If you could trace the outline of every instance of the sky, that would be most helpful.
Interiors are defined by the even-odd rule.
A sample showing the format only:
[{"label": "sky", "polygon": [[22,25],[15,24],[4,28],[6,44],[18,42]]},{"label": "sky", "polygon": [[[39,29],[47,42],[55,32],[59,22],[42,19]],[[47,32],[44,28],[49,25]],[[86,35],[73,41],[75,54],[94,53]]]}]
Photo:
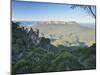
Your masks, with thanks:
[{"label": "sky", "polygon": [[[12,5],[12,20],[15,21],[75,21],[79,23],[95,23],[95,19],[90,15],[89,14],[88,12],[81,8],[77,8],[75,9],[69,8],[72,6],[67,4],[63,4],[47,3],[31,2],[24,2],[20,1],[22,2],[19,1],[15,2],[17,1],[13,0]],[[95,13],[95,8],[94,11]]]}]

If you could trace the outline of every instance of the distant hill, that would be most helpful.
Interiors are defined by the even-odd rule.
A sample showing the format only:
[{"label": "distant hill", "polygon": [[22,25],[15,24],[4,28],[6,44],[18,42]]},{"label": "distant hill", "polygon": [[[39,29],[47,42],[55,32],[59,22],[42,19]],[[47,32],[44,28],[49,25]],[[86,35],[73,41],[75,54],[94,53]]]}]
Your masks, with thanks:
[{"label": "distant hill", "polygon": [[74,46],[79,45],[79,42],[82,42],[89,46],[91,46],[94,42],[95,44],[95,29],[82,26],[78,23],[73,21],[69,22],[61,21],[47,21],[43,22],[38,22],[37,25],[33,25],[32,27],[34,28],[38,28],[40,31],[40,36],[44,36],[50,38],[52,41],[53,39],[52,44],[56,46],[61,45],[70,46]]}]

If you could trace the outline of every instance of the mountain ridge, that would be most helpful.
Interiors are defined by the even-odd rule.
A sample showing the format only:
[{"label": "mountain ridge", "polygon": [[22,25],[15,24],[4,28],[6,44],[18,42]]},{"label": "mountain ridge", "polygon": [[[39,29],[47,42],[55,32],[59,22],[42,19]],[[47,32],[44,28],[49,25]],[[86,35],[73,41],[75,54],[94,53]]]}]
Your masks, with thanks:
[{"label": "mountain ridge", "polygon": [[[56,46],[64,43],[64,41],[70,41],[72,44],[72,41],[76,41],[77,38],[75,37],[78,37],[80,39],[78,40],[84,42],[89,46],[93,45],[91,44],[95,42],[95,29],[93,29],[86,27],[82,26],[78,23],[74,21],[66,22],[59,21],[61,22],[57,21],[56,22],[54,21],[51,22],[51,20],[48,24],[47,22],[38,23],[38,25],[33,25],[32,28],[38,28],[40,31],[40,36],[44,36],[48,38],[56,39],[56,41],[51,43],[54,45],[56,45]],[[71,36],[72,34],[72,38]]]}]

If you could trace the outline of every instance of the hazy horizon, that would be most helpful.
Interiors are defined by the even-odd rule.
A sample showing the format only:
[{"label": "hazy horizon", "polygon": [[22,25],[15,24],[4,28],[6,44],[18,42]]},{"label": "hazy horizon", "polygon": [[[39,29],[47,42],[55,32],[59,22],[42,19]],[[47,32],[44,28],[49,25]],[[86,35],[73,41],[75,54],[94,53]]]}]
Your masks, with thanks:
[{"label": "hazy horizon", "polygon": [[[50,22],[48,21],[12,21],[15,22],[19,22],[21,26],[33,26],[37,24],[39,22]],[[91,28],[95,28],[95,24],[93,23],[80,23],[79,22],[80,26]],[[63,21],[66,22],[75,22],[73,21]],[[76,21],[76,23],[77,23],[77,22]]]}]

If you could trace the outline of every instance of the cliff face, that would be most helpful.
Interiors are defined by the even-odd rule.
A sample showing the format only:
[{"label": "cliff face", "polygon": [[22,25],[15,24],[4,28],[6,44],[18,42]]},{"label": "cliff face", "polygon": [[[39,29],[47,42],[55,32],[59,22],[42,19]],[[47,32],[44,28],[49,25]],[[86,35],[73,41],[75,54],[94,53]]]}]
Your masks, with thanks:
[{"label": "cliff face", "polygon": [[30,28],[30,29],[27,34],[27,40],[29,45],[30,43],[36,46],[38,44],[39,36],[39,30],[37,29]]},{"label": "cliff face", "polygon": [[29,28],[29,29],[22,27],[18,26],[18,24],[16,23],[12,23],[12,53],[13,61],[15,61],[19,60],[24,57],[24,56],[27,52],[28,51],[29,51],[33,48],[41,48],[47,50],[49,52],[51,49],[50,39],[43,37],[39,37],[39,30],[37,29]]},{"label": "cliff face", "polygon": [[43,37],[39,37],[39,30],[34,28],[35,29],[31,28],[30,27],[30,31],[27,33],[27,37],[28,43],[27,41],[28,45],[33,46],[39,47],[45,49],[49,51],[50,49],[51,44],[50,43],[50,39]]},{"label": "cliff face", "polygon": [[44,24],[66,24],[68,22],[62,21],[48,21],[44,22]]},{"label": "cliff face", "polygon": [[46,25],[55,25],[68,24],[74,24],[78,25],[78,23],[74,21],[68,21],[70,22],[64,21],[37,21],[36,24],[39,25],[43,25],[41,24]]}]

